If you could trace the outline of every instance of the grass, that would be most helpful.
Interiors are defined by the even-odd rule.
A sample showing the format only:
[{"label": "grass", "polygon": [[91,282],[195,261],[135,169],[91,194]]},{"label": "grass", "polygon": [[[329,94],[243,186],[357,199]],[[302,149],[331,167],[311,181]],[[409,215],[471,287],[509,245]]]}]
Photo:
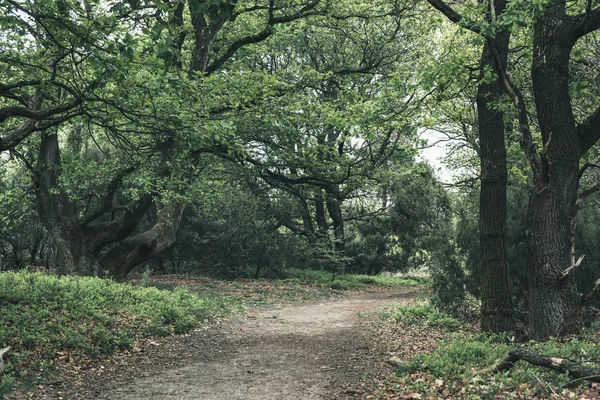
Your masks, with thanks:
[{"label": "grass", "polygon": [[0,394],[9,392],[16,380],[47,375],[60,355],[68,353],[70,358],[96,357],[130,347],[136,339],[184,333],[194,328],[198,323],[231,312],[231,304],[217,296],[200,297],[178,286],[165,291],[152,287],[142,287],[95,278],[73,277],[57,277],[36,273],[18,272],[0,272],[0,347],[11,346],[13,350],[5,357],[7,364],[0,385]]}]

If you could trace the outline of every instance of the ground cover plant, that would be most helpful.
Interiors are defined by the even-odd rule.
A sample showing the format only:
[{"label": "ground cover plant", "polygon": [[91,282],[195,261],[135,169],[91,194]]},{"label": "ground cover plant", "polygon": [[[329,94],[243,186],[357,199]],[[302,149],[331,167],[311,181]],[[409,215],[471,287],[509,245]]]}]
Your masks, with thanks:
[{"label": "ground cover plant", "polygon": [[574,378],[566,374],[532,365],[524,361],[517,361],[514,367],[507,371],[492,373],[489,368],[507,355],[510,350],[517,348],[529,349],[537,354],[568,359],[591,368],[600,368],[600,350],[597,326],[590,328],[576,336],[539,342],[532,341],[520,342],[513,336],[505,334],[485,334],[480,332],[475,324],[463,323],[438,311],[424,301],[391,310],[381,330],[383,339],[388,341],[388,352],[394,356],[389,363],[394,365],[394,372],[368,377],[364,385],[364,398],[381,399],[458,399],[600,399],[600,383]]},{"label": "ground cover plant", "polygon": [[374,275],[342,274],[319,270],[290,268],[280,272],[277,276],[265,277],[254,279],[220,280],[202,276],[188,275],[162,275],[150,276],[137,281],[141,284],[164,289],[172,289],[179,286],[186,287],[191,291],[203,295],[211,294],[216,298],[230,297],[237,298],[248,306],[265,304],[270,302],[286,300],[301,300],[336,297],[353,290],[384,290],[392,288],[411,287],[430,287],[430,278],[408,274],[386,275]]},{"label": "ground cover plant", "polygon": [[11,346],[11,351],[5,356],[6,364],[0,387],[0,394],[9,391],[14,381],[42,377],[52,370],[54,364],[62,362],[71,363],[87,358],[93,358],[132,346],[134,341],[148,337],[158,337],[190,331],[200,322],[208,321],[232,311],[240,304],[211,296],[199,296],[180,286],[169,290],[137,286],[89,277],[59,277],[35,273],[21,272],[17,273],[8,272],[0,274],[0,347]]},{"label": "ground cover plant", "polygon": [[421,278],[383,276],[341,275],[323,271],[289,270],[283,279],[270,279],[223,281],[210,278],[178,275],[156,276],[146,273],[131,283],[118,283],[111,280],[88,277],[58,277],[41,273],[17,272],[0,273],[0,305],[3,311],[0,315],[0,347],[11,346],[11,351],[5,356],[6,364],[0,386],[0,394],[10,392],[16,384],[34,383],[49,376],[57,366],[86,364],[99,357],[134,347],[140,341],[188,332],[200,324],[209,322],[231,313],[244,311],[249,307],[266,305],[278,302],[342,296],[347,290],[383,290],[387,288],[425,285],[428,280]]}]

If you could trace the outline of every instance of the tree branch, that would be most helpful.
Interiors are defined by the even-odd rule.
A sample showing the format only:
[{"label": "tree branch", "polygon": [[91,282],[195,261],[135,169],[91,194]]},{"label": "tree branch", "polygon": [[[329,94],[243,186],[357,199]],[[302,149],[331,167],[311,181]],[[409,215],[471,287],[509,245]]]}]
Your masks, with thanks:
[{"label": "tree branch", "polygon": [[591,299],[595,294],[600,286],[600,279],[599,279],[597,280],[596,280],[593,287],[589,293],[583,298],[583,302],[585,303]]},{"label": "tree branch", "polygon": [[585,255],[583,255],[579,257],[579,258],[574,264],[565,270],[563,271],[562,275],[559,279],[559,280],[563,280],[570,276],[570,275],[574,270],[580,266],[585,257]]},{"label": "tree branch", "polygon": [[[5,135],[0,136],[0,152],[10,149],[16,146],[33,132],[34,132],[37,120],[29,118],[26,118],[15,130]],[[39,110],[43,100],[43,96],[41,91],[36,91],[29,103],[29,109],[34,110]]]},{"label": "tree branch", "polygon": [[580,194],[578,198],[578,201],[582,201],[586,198],[600,190],[600,183],[597,184],[589,188]]},{"label": "tree branch", "polygon": [[579,157],[583,156],[600,138],[600,106],[581,124],[577,127],[579,139]]},{"label": "tree branch", "polygon": [[85,226],[92,222],[109,211],[112,205],[115,193],[123,178],[135,169],[132,166],[121,171],[112,179],[107,188],[107,193],[103,200],[102,204],[94,211],[90,213],[82,219],[79,224],[81,226]]},{"label": "tree branch", "polygon": [[493,53],[494,61],[494,66],[507,95],[510,97],[517,112],[519,125],[519,129],[521,133],[520,145],[526,156],[532,169],[537,189],[540,190],[545,186],[543,179],[543,173],[542,164],[535,145],[529,124],[528,115],[525,102],[522,94],[519,88],[512,80],[506,70],[495,43],[494,39],[488,39],[488,45]]},{"label": "tree branch", "polygon": [[579,179],[580,181],[584,174],[587,169],[592,167],[596,168],[600,168],[600,165],[592,163],[586,162],[582,168],[580,170],[578,176],[578,181]]},{"label": "tree branch", "polygon": [[586,10],[584,13],[580,14],[573,19],[576,26],[574,30],[575,40],[576,40],[596,30],[600,29],[600,8],[597,8],[593,10]]},{"label": "tree branch", "polygon": [[429,0],[427,2],[443,14],[451,21],[475,33],[479,34],[481,33],[481,29],[478,25],[471,21],[465,20],[463,16],[457,12],[451,7],[447,5],[444,1],[440,0]]},{"label": "tree branch", "polygon": [[320,13],[314,10],[320,2],[320,0],[314,0],[293,14],[287,16],[277,17],[272,17],[273,8],[269,8],[270,16],[265,29],[254,35],[247,36],[233,42],[221,56],[216,59],[206,67],[205,72],[206,74],[210,74],[220,68],[242,47],[247,45],[259,43],[265,40],[274,33],[273,26],[279,24],[288,23],[312,15],[317,15]]}]

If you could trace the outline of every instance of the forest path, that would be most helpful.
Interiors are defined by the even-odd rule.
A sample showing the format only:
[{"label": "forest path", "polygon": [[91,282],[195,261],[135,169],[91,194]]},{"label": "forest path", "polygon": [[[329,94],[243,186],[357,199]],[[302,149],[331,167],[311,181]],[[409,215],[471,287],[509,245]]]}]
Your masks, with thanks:
[{"label": "forest path", "polygon": [[247,315],[233,316],[221,324],[201,329],[190,334],[159,341],[120,364],[100,368],[97,375],[85,373],[80,378],[81,382],[60,393],[65,399],[102,399],[106,400],[161,399],[191,400],[236,399],[332,399],[355,398],[358,394],[357,386],[366,373],[385,367],[384,358],[376,339],[377,314],[394,305],[410,302],[422,289],[407,288],[393,291],[352,294],[340,299],[304,302],[299,304],[282,304],[250,311]]}]

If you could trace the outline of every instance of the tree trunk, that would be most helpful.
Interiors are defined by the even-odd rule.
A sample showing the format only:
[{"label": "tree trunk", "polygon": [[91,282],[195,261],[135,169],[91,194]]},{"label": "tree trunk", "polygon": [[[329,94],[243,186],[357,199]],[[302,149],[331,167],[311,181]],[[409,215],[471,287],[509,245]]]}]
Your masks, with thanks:
[{"label": "tree trunk", "polygon": [[529,291],[529,323],[534,338],[541,339],[564,334],[580,328],[580,304],[574,276],[563,277],[563,273],[571,264],[571,226],[576,210],[580,152],[578,136],[569,94],[569,58],[575,39],[569,28],[569,18],[566,14],[564,3],[558,2],[545,10],[537,19],[534,30],[534,54],[532,66],[532,79],[536,108],[544,145],[542,156],[542,173],[538,180],[537,188],[531,199],[529,215],[532,233],[530,244],[530,252],[528,273]]},{"label": "tree trunk", "polygon": [[[481,168],[480,213],[479,217],[480,239],[480,259],[482,275],[481,290],[481,327],[483,331],[494,332],[512,331],[514,328],[512,299],[506,245],[506,224],[507,218],[506,189],[507,179],[504,113],[491,108],[491,103],[504,95],[504,90],[499,77],[493,82],[482,81],[478,86],[477,99],[479,140]],[[510,32],[502,32],[496,35],[495,43],[496,49],[503,63],[507,61]],[[480,63],[482,72],[493,70],[495,59],[489,44],[485,44]],[[500,0],[495,3],[495,15],[499,15],[505,10],[506,0]]]},{"label": "tree trunk", "polygon": [[324,202],[323,201],[323,194],[321,188],[317,188],[315,191],[315,212],[316,220],[318,231],[320,236],[326,236],[328,229],[328,224],[326,219]]},{"label": "tree trunk", "polygon": [[308,204],[306,199],[301,195],[296,197],[299,199],[301,205],[301,209],[300,209],[302,217],[303,223],[303,228],[307,235],[309,243],[314,243],[316,238],[315,235],[315,231]]},{"label": "tree trunk", "polygon": [[158,213],[155,223],[152,228],[134,236],[128,238],[120,242],[101,256],[99,264],[102,269],[99,273],[99,276],[103,276],[107,273],[112,278],[119,280],[124,279],[134,267],[155,257],[163,253],[170,248],[175,243],[177,231],[186,205],[181,202],[174,202],[163,207]]},{"label": "tree trunk", "polygon": [[85,271],[81,262],[82,248],[82,238],[76,222],[76,210],[69,198],[59,185],[59,180],[61,165],[60,152],[58,144],[58,138],[56,134],[42,133],[37,169],[37,179],[38,189],[36,193],[38,213],[42,222],[48,231],[57,248],[59,258],[58,259],[57,272],[64,274],[74,273],[79,275]]},{"label": "tree trunk", "polygon": [[337,190],[330,190],[326,190],[327,202],[327,206],[328,212],[333,222],[334,234],[335,239],[334,246],[336,251],[343,252],[345,249],[345,241],[344,222],[341,209],[341,202],[337,194]]},{"label": "tree trunk", "polygon": [[[109,185],[109,194],[102,205],[95,211],[80,218],[78,209],[59,184],[61,163],[57,135],[43,134],[37,169],[37,205],[40,218],[56,245],[58,253],[58,273],[69,273],[104,276],[108,273],[118,279],[123,279],[135,266],[161,254],[173,244],[184,207],[184,203],[175,203],[165,206],[159,212],[152,227],[148,230],[131,236],[154,201],[154,197],[149,194],[142,195],[136,204],[132,205],[117,218],[107,222],[94,222],[99,218],[112,211],[113,194],[127,170],[116,176]],[[160,171],[161,176],[166,171]]]}]

